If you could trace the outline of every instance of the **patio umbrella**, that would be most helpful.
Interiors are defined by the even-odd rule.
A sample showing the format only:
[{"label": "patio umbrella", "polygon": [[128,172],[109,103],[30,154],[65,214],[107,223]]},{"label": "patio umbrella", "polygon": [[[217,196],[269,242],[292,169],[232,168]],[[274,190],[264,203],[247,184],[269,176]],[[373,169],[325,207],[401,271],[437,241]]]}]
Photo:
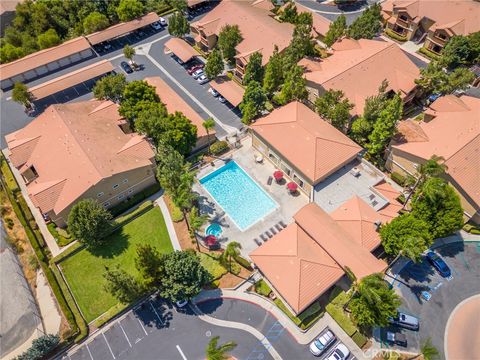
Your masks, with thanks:
[{"label": "patio umbrella", "polygon": [[282,171],[278,170],[276,170],[273,174],[274,177],[276,181],[282,180],[284,175]]},{"label": "patio umbrella", "polygon": [[217,244],[217,238],[213,235],[209,235],[205,238],[205,242],[207,246],[213,246]]},{"label": "patio umbrella", "polygon": [[289,182],[287,185],[287,187],[290,192],[294,192],[298,189],[298,185],[294,182]]}]

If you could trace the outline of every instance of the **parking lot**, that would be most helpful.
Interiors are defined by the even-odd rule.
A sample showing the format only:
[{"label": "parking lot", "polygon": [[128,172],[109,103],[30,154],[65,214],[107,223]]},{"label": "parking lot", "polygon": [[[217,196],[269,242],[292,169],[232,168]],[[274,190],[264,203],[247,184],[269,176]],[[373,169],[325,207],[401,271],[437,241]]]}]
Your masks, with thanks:
[{"label": "parking lot", "polygon": [[[480,242],[456,242],[441,246],[435,250],[444,260],[452,271],[452,277],[448,279],[444,278],[425,260],[417,264],[411,262],[403,268],[394,284],[394,289],[402,296],[402,303],[400,310],[420,318],[420,328],[418,332],[393,327],[389,329],[406,335],[408,344],[407,348],[397,347],[399,349],[417,353],[425,339],[431,338],[433,344],[444,358],[444,337],[447,321],[454,308],[462,301],[480,292]],[[431,294],[431,298],[427,301],[421,295],[424,290]],[[384,339],[386,329],[382,329],[381,340]],[[384,342],[384,347],[392,347]]]},{"label": "parking lot", "polygon": [[148,360],[205,359],[205,349],[211,337],[220,336],[220,344],[229,341],[234,341],[239,345],[230,353],[239,359],[271,359],[270,354],[256,338],[246,332],[239,330],[215,326],[202,321],[189,307],[178,311],[172,306],[160,300],[150,300],[137,308],[129,312],[108,326],[87,339],[84,343],[58,358],[58,359],[81,360],[136,359]]}]

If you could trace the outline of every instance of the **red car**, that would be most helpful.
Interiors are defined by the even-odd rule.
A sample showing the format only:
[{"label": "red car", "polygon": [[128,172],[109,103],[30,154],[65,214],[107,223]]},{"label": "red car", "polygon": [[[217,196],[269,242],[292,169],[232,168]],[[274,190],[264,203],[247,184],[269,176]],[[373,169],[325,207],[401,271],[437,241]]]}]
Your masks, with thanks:
[{"label": "red car", "polygon": [[187,71],[188,74],[191,75],[197,70],[205,68],[203,64],[198,64],[196,65],[195,65],[189,68]]}]

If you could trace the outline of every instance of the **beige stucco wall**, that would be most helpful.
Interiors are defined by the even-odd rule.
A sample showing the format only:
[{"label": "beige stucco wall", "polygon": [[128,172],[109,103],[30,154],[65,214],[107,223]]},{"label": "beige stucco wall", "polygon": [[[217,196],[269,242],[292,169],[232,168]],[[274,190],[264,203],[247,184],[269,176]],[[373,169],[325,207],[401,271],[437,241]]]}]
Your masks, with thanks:
[{"label": "beige stucco wall", "polygon": [[[108,178],[103,179],[84,193],[72,204],[57,214],[50,212],[50,218],[59,226],[66,226],[70,210],[75,203],[82,199],[91,198],[97,200],[107,208],[110,208],[116,205],[146,188],[152,185],[156,182],[155,171],[155,166],[152,165],[117,174]],[[119,185],[114,190],[113,186],[117,184]],[[103,192],[103,195],[99,196],[98,195]]]},{"label": "beige stucco wall", "polygon": [[[396,172],[402,175],[411,175],[416,173],[416,165],[424,163],[425,159],[420,158],[395,148],[391,148],[386,163],[386,168],[392,172]],[[471,218],[479,223],[480,217],[480,207],[473,202],[463,190],[448,173],[444,178],[454,187],[460,197],[461,203],[465,213],[468,214],[467,218]]]}]

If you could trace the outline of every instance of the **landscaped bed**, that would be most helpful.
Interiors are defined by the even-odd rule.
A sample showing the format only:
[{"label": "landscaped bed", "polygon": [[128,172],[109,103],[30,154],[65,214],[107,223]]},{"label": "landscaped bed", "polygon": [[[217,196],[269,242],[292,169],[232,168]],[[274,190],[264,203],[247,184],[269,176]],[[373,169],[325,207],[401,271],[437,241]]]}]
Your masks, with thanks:
[{"label": "landscaped bed", "polygon": [[105,281],[103,275],[107,268],[113,268],[118,265],[123,269],[134,276],[139,276],[134,263],[137,244],[150,244],[163,253],[173,252],[173,249],[161,211],[158,207],[154,207],[117,230],[108,236],[107,244],[96,250],[91,251],[84,249],[67,258],[59,264],[81,310],[86,320],[90,322],[117,304],[118,302],[115,298],[104,290]]}]

